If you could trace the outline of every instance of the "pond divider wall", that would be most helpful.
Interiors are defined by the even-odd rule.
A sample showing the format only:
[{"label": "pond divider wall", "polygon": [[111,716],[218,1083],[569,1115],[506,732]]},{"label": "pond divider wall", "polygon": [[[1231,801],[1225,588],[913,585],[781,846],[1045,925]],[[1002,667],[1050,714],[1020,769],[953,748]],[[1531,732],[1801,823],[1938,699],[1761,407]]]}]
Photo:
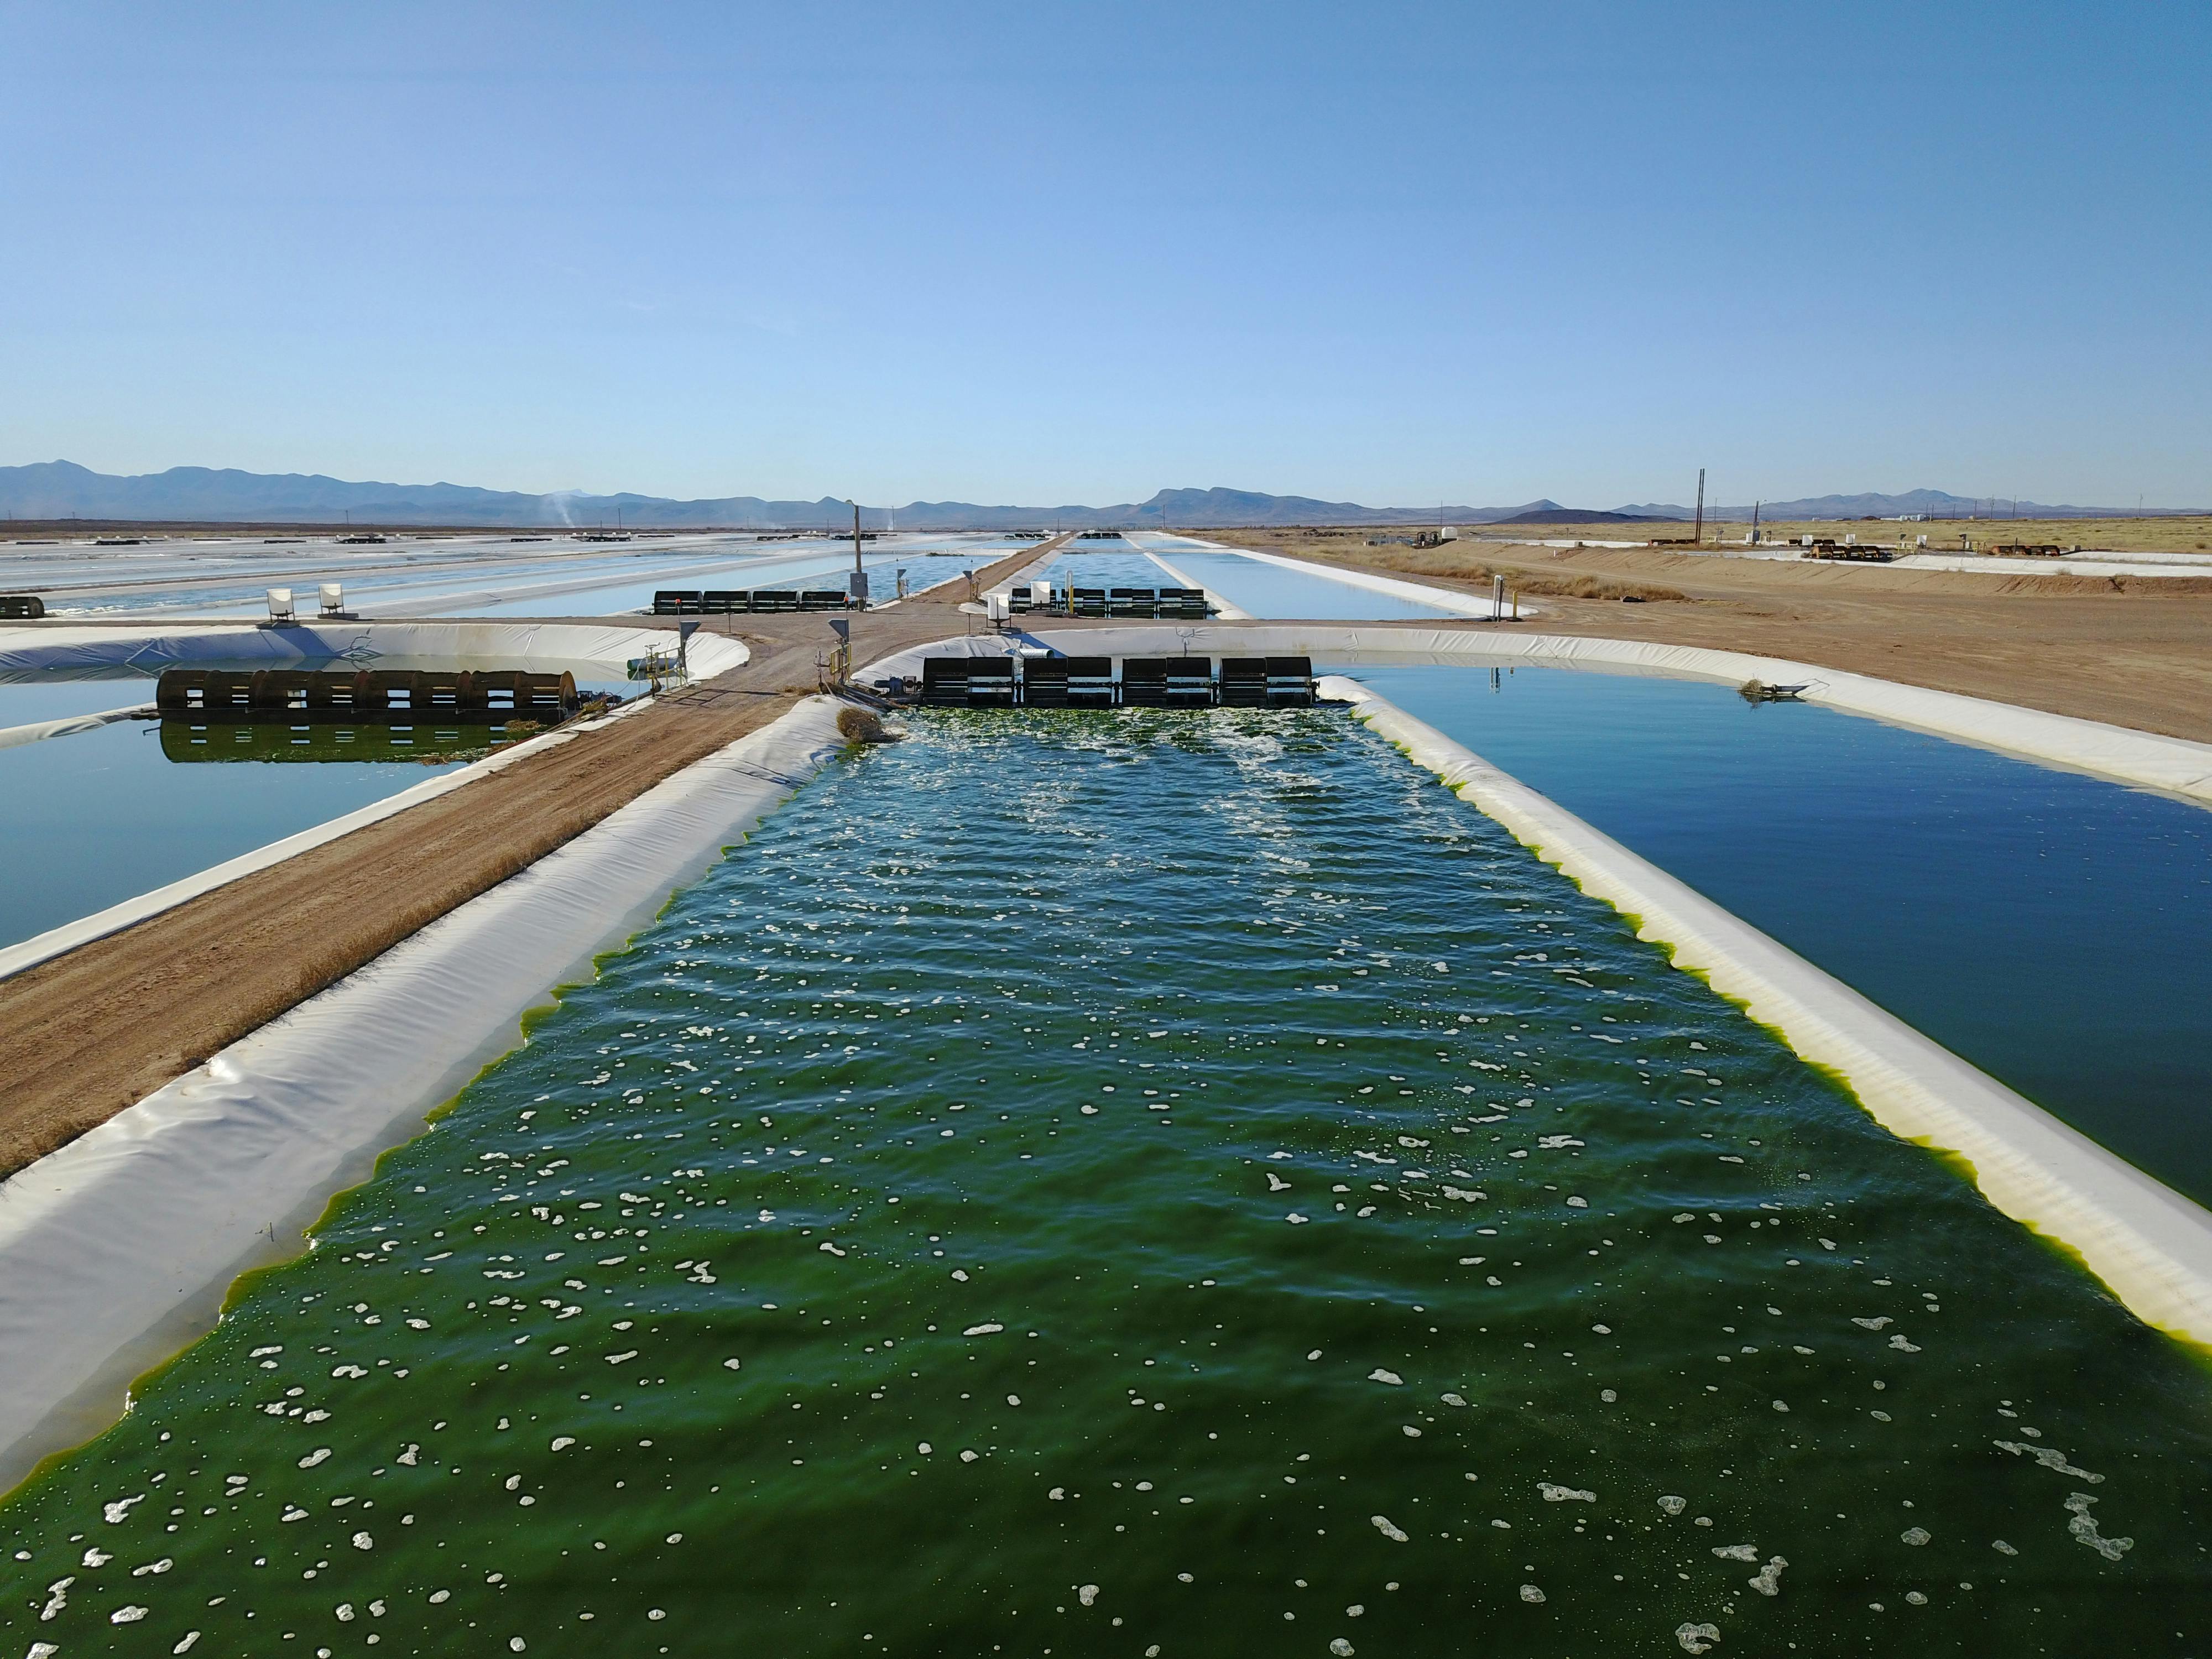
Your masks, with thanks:
[{"label": "pond divider wall", "polygon": [[128,1382],[211,1325],[226,1288],[240,1272],[295,1252],[298,1231],[321,1213],[332,1193],[368,1176],[378,1154],[419,1129],[422,1117],[518,1040],[518,1021],[556,986],[589,976],[593,956],[620,944],[842,747],[835,700],[811,696],[773,723],[670,777],[557,850],[86,1134],[0,1183],[0,1488],[19,1480],[40,1457],[94,1434],[118,1415]]},{"label": "pond divider wall", "polygon": [[[450,792],[528,757],[625,717],[644,705],[634,702],[599,720],[581,721],[515,743],[452,773],[433,777],[392,796],[0,950],[0,980],[206,893]],[[350,624],[327,630],[360,653],[364,635],[387,647],[362,659],[436,654],[441,650],[609,665],[610,654],[665,649],[665,631],[592,627],[573,629],[495,624]],[[216,628],[177,631],[125,629],[42,630],[27,643],[0,631],[0,669],[51,666],[100,667],[126,661],[144,665],[251,655],[252,647],[235,645],[240,634],[289,635],[308,630]],[[717,639],[705,650],[696,635],[690,650],[696,678],[719,673],[750,659],[746,647],[732,640]],[[38,650],[37,639],[64,635],[55,662],[26,661]],[[553,642],[572,634],[580,650],[574,657],[554,651]],[[473,643],[466,647],[439,642],[464,631]],[[276,659],[288,666],[304,659],[295,653]],[[179,654],[144,655],[149,647]],[[625,665],[629,656],[618,654],[611,660]],[[502,651],[498,636],[511,636]]]}]

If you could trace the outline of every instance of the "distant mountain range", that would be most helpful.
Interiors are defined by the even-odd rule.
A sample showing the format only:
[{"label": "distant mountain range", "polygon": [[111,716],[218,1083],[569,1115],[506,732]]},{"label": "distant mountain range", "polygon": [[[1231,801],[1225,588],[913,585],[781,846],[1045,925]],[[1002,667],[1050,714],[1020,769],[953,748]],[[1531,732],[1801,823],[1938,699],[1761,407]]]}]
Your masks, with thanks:
[{"label": "distant mountain range", "polygon": [[[0,511],[15,519],[276,524],[337,524],[501,527],[793,528],[850,526],[852,507],[838,498],[787,501],[738,495],[686,501],[624,493],[604,495],[574,491],[529,494],[445,483],[412,485],[185,466],[149,475],[106,476],[64,460],[0,469]],[[1214,488],[1161,490],[1144,502],[1107,505],[1015,506],[933,501],[861,509],[866,527],[921,530],[1340,525],[1641,522],[1689,520],[1692,511],[1675,504],[1638,504],[1607,511],[1571,508],[1547,498],[1514,507],[1369,507],[1357,503]],[[1839,495],[1762,504],[1766,519],[1839,518],[1918,513],[1961,517],[1988,503],[1927,489],[1899,495]],[[2021,503],[2017,516],[2119,516],[2122,510]],[[1709,506],[1708,520],[1748,520],[1752,508]]]},{"label": "distant mountain range", "polygon": [[[1833,520],[1915,514],[1947,519],[1984,518],[2057,519],[2137,517],[2136,509],[2047,504],[1994,497],[1963,497],[1934,489],[1917,489],[1897,495],[1863,493],[1759,502],[1757,508],[1763,520]],[[1693,518],[1693,509],[1676,504],[1647,503],[1620,507],[1620,514],[1686,520]],[[1753,505],[1717,506],[1708,503],[1704,513],[1707,521],[1750,521],[1753,512]],[[2194,516],[2204,513],[2204,508],[2145,508],[2141,516]]]}]

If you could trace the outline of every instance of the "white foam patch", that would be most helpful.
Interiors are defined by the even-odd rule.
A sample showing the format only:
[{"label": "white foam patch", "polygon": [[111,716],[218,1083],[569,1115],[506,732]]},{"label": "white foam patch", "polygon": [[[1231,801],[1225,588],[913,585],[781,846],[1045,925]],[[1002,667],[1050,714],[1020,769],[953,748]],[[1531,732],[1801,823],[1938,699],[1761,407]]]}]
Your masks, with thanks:
[{"label": "white foam patch", "polygon": [[2135,1546],[2132,1538],[2106,1538],[2100,1534],[2097,1521],[2088,1511],[2099,1500],[2087,1494],[2073,1493],[2066,1499],[2064,1507],[2073,1516],[2068,1524],[2068,1531],[2076,1540],[2091,1548],[2108,1561],[2117,1561]]}]

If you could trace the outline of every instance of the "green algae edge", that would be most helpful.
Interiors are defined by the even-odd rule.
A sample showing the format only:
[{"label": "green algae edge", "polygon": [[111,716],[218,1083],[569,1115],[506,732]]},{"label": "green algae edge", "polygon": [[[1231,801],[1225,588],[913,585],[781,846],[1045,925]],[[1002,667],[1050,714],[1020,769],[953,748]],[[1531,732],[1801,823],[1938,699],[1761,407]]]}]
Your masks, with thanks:
[{"label": "green algae edge", "polygon": [[[659,905],[631,932],[590,956],[587,970],[556,983],[517,1016],[514,1040],[505,1044],[450,1095],[423,1113],[423,1128],[380,1151],[363,1179],[333,1191],[314,1221],[301,1231],[305,1249],[240,1273],[227,1291],[217,1317],[219,1323],[263,1276],[283,1268],[314,1247],[315,1237],[335,1219],[343,1206],[356,1192],[383,1176],[387,1160],[410,1146],[459,1107],[462,1098],[531,1041],[537,1030],[558,1012],[570,993],[595,983],[610,961],[630,952],[640,935],[658,926],[693,883],[673,886]],[[708,871],[751,839],[748,833],[722,846],[705,866]],[[150,1380],[181,1356],[180,1352],[149,1371],[138,1381]]]},{"label": "green algae edge", "polygon": [[1998,1206],[1981,1185],[1978,1169],[1965,1153],[1923,1136],[1905,1135],[1887,1123],[1841,1068],[1806,1057],[1786,1028],[1754,1016],[1745,999],[1714,986],[1708,970],[1680,963],[1678,945],[1658,935],[1646,917],[1602,895],[1591,894],[1580,878],[1565,868],[1565,856],[1549,857],[1545,848],[1469,797],[1473,783],[1454,786],[1414,755],[1409,744],[1374,730],[1369,703],[1354,706],[1351,715],[1463,803],[1499,824],[1533,855],[1583,892],[1620,915],[1638,940],[1656,947],[1670,969],[1698,979],[1753,1025],[1779,1041],[1802,1064],[1836,1090],[1886,1133],[1921,1150],[1972,1188],[1983,1203],[2024,1231],[2035,1244],[2080,1274],[2138,1322],[2167,1339],[2208,1373],[2212,1373],[2212,1336],[2203,1337],[2148,1317],[2136,1309],[2093,1267],[2081,1249],[2032,1218],[2015,1216]]},{"label": "green algae edge", "polygon": [[[56,1466],[96,1443],[134,1411],[141,1396],[212,1333],[265,1279],[285,1270],[317,1247],[317,1236],[334,1221],[351,1196],[383,1176],[387,1160],[414,1145],[457,1108],[464,1097],[529,1041],[536,1030],[558,1012],[568,994],[597,981],[607,962],[629,951],[640,935],[659,923],[692,883],[674,886],[652,915],[619,941],[592,954],[588,972],[559,982],[518,1016],[515,1040],[506,1044],[461,1086],[423,1113],[422,1127],[378,1152],[368,1172],[358,1181],[332,1191],[314,1220],[301,1230],[299,1245],[278,1259],[243,1270],[227,1286],[213,1324],[181,1343],[176,1350],[131,1377],[125,1386],[122,1410],[118,1417],[83,1439],[45,1455],[13,1486],[0,1491],[0,1510],[32,1492]],[[751,840],[750,831],[723,845],[706,866],[708,870]]]},{"label": "green algae edge", "polygon": [[1630,926],[1638,941],[1656,946],[1671,969],[1700,981],[1717,998],[1735,1008],[1748,1024],[1774,1037],[1802,1064],[1892,1137],[1917,1148],[1969,1188],[1983,1203],[2027,1233],[2031,1242],[2088,1279],[2099,1292],[2127,1310],[2130,1316],[2175,1343],[2209,1372],[2212,1372],[2212,1340],[2149,1318],[2133,1308],[2093,1267],[2081,1249],[2033,1218],[2014,1215],[1999,1206],[1982,1186],[1978,1168],[1968,1155],[1925,1135],[1907,1134],[1893,1127],[1856,1087],[1850,1074],[1840,1067],[1804,1055],[1786,1027],[1753,1015],[1746,999],[1713,985],[1709,970],[1680,962],[1677,945],[1658,935],[1643,915],[1589,891],[1580,878],[1546,854],[1540,845],[1522,839],[1522,845],[1583,893],[1613,909]]}]

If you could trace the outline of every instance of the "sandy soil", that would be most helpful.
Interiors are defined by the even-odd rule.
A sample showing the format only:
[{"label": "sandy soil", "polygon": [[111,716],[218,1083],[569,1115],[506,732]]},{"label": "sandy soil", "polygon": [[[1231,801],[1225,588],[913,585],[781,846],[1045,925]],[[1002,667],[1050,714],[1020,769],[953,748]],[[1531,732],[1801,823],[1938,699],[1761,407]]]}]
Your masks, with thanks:
[{"label": "sandy soil", "polygon": [[[1720,558],[1653,550],[1571,550],[1455,542],[1434,550],[1367,546],[1352,538],[1259,532],[1206,532],[1210,538],[1332,562],[1385,569],[1486,592],[1486,569],[1507,574],[1509,586],[1540,599],[1542,630],[1752,651],[2200,741],[2212,741],[2212,582],[2114,582],[2102,578],[1911,571]],[[1647,604],[1572,596],[1577,586],[1604,594],[1626,590],[1655,595]]]}]

